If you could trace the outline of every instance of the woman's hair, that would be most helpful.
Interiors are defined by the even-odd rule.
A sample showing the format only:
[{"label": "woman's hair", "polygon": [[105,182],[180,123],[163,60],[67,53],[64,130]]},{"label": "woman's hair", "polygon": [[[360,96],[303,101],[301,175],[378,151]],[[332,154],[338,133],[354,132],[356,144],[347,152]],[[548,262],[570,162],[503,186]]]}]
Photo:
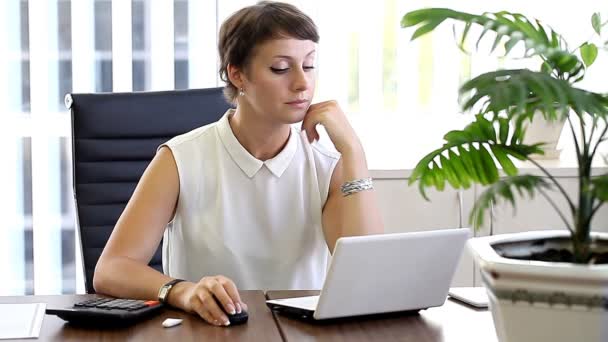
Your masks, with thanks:
[{"label": "woman's hair", "polygon": [[224,94],[227,100],[234,104],[238,95],[238,89],[229,81],[227,68],[229,64],[243,70],[248,64],[253,55],[256,46],[268,40],[278,38],[292,38],[312,41],[318,44],[319,38],[316,26],[310,17],[305,14],[293,5],[279,2],[261,1],[256,4],[242,9],[234,13],[220,27],[218,47],[220,60],[220,67],[219,71],[220,77],[226,83]]}]

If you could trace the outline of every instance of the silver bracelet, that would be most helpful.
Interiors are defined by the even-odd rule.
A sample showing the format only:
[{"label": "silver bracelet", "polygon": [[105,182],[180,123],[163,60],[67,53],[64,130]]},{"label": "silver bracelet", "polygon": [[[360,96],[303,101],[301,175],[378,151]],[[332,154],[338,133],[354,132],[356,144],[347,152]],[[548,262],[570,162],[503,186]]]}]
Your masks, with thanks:
[{"label": "silver bracelet", "polygon": [[352,181],[346,182],[341,186],[341,191],[344,197],[361,191],[374,189],[373,188],[372,177],[367,177],[369,178],[356,179]]}]

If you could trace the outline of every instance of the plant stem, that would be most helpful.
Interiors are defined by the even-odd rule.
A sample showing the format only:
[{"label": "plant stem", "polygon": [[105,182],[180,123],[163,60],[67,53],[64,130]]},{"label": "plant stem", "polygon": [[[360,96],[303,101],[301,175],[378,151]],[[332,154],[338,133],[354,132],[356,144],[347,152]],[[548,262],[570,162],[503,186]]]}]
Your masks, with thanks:
[{"label": "plant stem", "polygon": [[597,118],[593,118],[593,122],[589,137],[589,142],[588,140],[589,146],[591,146],[593,139],[594,134],[596,129],[597,123]]},{"label": "plant stem", "polygon": [[584,117],[582,116],[583,115],[579,116],[579,123],[581,134],[581,139],[583,143],[583,152],[582,156],[587,156],[589,152],[589,148],[590,142],[588,142],[586,138],[585,127]]},{"label": "plant stem", "polygon": [[569,115],[568,114],[567,118],[571,131],[573,138],[575,146],[576,153],[577,155],[577,159],[580,166],[581,160],[581,153],[580,148],[572,122]]},{"label": "plant stem", "polygon": [[591,215],[591,219],[594,216],[597,211],[605,202],[600,201],[593,209]]},{"label": "plant stem", "polygon": [[575,235],[572,240],[575,254],[575,259],[579,262],[587,262],[590,252],[590,225],[593,214],[593,209],[594,197],[591,191],[591,160],[586,153],[581,156],[581,161],[579,165],[579,198],[577,211],[574,216],[575,222]]},{"label": "plant stem", "polygon": [[553,200],[540,188],[538,188],[539,191],[556,211],[562,220],[565,224],[567,228],[571,233],[571,234],[575,234],[574,229],[573,231],[572,227],[565,217],[561,212]]},{"label": "plant stem", "polygon": [[597,142],[593,149],[592,153],[590,154],[590,158],[592,161],[594,157],[598,147],[605,139],[604,138],[605,135],[608,131],[608,123],[606,123],[606,125],[603,130],[599,137]]},{"label": "plant stem", "polygon": [[537,162],[534,160],[529,158],[525,158],[528,160],[541,170],[556,186],[561,193],[565,198],[572,213],[573,215],[575,212],[575,208],[573,203],[568,195],[559,182],[543,167]]},{"label": "plant stem", "polygon": [[574,255],[574,262],[577,263],[584,264],[588,262],[590,253],[590,242],[588,237],[583,240],[579,240],[577,234],[574,234],[571,239],[573,247]]}]

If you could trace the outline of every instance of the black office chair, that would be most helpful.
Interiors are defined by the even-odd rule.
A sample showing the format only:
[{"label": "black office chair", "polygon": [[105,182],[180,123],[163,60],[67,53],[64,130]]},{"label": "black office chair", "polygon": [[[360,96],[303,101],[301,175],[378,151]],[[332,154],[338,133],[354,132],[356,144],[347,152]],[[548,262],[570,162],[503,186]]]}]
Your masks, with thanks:
[{"label": "black office chair", "polygon": [[[65,100],[67,108],[71,110],[72,128],[73,184],[76,207],[77,222],[82,250],[85,275],[85,284],[87,293],[94,293],[93,282],[94,269],[111,232],[145,169],[154,156],[158,146],[173,137],[204,125],[217,121],[230,106],[223,98],[221,87],[208,89],[150,92],[84,94],[67,94]],[[161,245],[157,250],[150,263],[152,267],[162,272]]]}]

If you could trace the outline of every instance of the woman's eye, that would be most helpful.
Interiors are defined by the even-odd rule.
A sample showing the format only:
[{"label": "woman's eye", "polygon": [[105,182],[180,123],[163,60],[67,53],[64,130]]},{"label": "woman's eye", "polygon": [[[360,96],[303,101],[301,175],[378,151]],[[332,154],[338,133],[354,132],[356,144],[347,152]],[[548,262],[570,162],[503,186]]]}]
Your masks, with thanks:
[{"label": "woman's eye", "polygon": [[[286,73],[290,68],[280,68],[270,67],[270,68],[273,73],[280,74]],[[313,66],[303,66],[303,69],[306,70],[306,71],[315,69],[315,67]]]},{"label": "woman's eye", "polygon": [[290,68],[278,68],[270,67],[271,71],[275,73],[280,74],[284,73]]}]

